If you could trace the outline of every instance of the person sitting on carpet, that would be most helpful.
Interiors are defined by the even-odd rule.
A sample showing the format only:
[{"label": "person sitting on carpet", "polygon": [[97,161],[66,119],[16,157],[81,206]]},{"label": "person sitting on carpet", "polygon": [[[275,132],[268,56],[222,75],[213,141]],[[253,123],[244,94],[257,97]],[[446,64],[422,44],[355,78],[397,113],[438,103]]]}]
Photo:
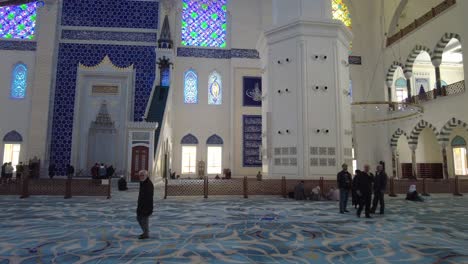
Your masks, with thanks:
[{"label": "person sitting on carpet", "polygon": [[424,200],[423,198],[419,196],[418,192],[416,190],[416,185],[412,184],[411,186],[410,184],[409,190],[406,197],[406,200],[413,201],[423,202]]},{"label": "person sitting on carpet", "polygon": [[312,189],[311,194],[311,200],[316,201],[320,201],[321,199],[321,190],[319,186],[316,186],[316,187]]},{"label": "person sitting on carpet", "polygon": [[123,191],[128,190],[127,183],[127,182],[123,175],[122,175],[119,180],[118,183],[118,189],[119,191]]},{"label": "person sitting on carpet", "polygon": [[332,186],[326,196],[326,199],[332,201],[339,201],[339,190],[333,187]]}]

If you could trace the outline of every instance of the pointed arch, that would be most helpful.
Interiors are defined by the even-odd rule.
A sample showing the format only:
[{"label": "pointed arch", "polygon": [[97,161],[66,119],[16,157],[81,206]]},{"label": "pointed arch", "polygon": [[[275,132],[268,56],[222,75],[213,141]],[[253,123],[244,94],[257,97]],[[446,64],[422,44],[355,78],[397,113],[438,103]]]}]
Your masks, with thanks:
[{"label": "pointed arch", "polygon": [[3,142],[22,142],[23,140],[23,139],[20,133],[15,130],[13,130],[4,135]]},{"label": "pointed arch", "polygon": [[21,99],[25,98],[26,94],[27,84],[28,70],[27,66],[23,63],[20,62],[15,65],[12,72],[12,78],[10,90],[10,97],[16,99]]},{"label": "pointed arch", "polygon": [[413,129],[410,135],[409,140],[409,145],[414,147],[417,146],[419,137],[422,131],[426,128],[430,128],[436,137],[437,138],[439,137],[439,133],[437,131],[436,127],[430,123],[424,120],[420,120]]},{"label": "pointed arch", "polygon": [[221,105],[222,103],[222,89],[223,91],[222,80],[221,75],[215,70],[209,75],[208,88],[208,104],[213,105]]},{"label": "pointed arch", "polygon": [[187,104],[197,104],[198,102],[198,76],[195,70],[193,69],[189,69],[185,72],[184,77],[184,103]]},{"label": "pointed arch", "polygon": [[428,48],[424,46],[420,45],[416,45],[411,52],[408,57],[405,64],[404,73],[412,73],[413,71],[413,66],[416,59],[421,52],[427,52],[432,59],[432,51]]},{"label": "pointed arch", "polygon": [[407,87],[407,83],[406,79],[400,77],[400,79],[399,77],[396,81],[395,79],[395,84],[394,82],[396,88],[400,88]]},{"label": "pointed arch", "polygon": [[188,145],[195,145],[199,143],[198,139],[193,135],[189,133],[190,134],[185,135],[181,140],[181,144]]},{"label": "pointed arch", "polygon": [[393,134],[391,138],[390,144],[392,148],[397,148],[399,138],[402,136],[406,137],[407,141],[408,140],[408,136],[406,132],[403,130],[399,128],[393,133]]},{"label": "pointed arch", "polygon": [[214,134],[208,138],[206,142],[207,145],[222,145],[224,144],[223,139],[219,136],[215,134]]},{"label": "pointed arch", "polygon": [[444,51],[447,45],[451,40],[455,38],[456,39],[460,42],[460,45],[462,43],[460,35],[455,33],[445,33],[435,46],[434,51],[431,57],[432,61],[437,61],[441,62]]},{"label": "pointed arch", "polygon": [[389,68],[387,72],[387,74],[386,78],[387,84],[389,83],[393,83],[394,75],[396,71],[398,68],[399,66],[402,70],[404,69],[404,65],[400,62],[394,61],[390,67]]},{"label": "pointed arch", "polygon": [[453,117],[444,125],[440,131],[438,138],[439,143],[443,145],[444,145],[448,144],[450,136],[455,128],[458,127],[463,128],[463,129],[468,131],[468,124],[465,122]]},{"label": "pointed arch", "polygon": [[458,136],[455,136],[451,142],[451,146],[454,147],[465,147],[466,145],[466,141],[463,137],[456,135]]}]

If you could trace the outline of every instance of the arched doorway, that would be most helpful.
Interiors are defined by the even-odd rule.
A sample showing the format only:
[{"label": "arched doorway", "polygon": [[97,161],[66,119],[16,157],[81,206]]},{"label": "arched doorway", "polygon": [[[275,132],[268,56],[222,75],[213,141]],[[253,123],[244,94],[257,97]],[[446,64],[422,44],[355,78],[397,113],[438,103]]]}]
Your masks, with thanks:
[{"label": "arched doorway", "polygon": [[[441,87],[447,86],[464,80],[464,66],[463,59],[462,46],[459,40],[455,37],[450,39],[445,45],[442,55],[442,59],[440,67],[441,83]],[[442,83],[445,82],[445,85]]]}]

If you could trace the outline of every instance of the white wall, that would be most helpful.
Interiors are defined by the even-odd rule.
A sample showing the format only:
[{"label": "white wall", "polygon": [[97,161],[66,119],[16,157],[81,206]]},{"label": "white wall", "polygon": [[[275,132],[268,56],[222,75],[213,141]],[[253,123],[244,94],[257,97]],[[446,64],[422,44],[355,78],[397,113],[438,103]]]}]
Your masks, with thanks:
[{"label": "white wall", "polygon": [[[3,138],[5,134],[13,130],[15,130],[22,135],[23,139],[20,155],[20,161],[26,161],[31,157],[27,155],[28,150],[28,146],[31,105],[31,101],[33,90],[33,84],[35,68],[35,51],[18,51],[0,50],[0,119],[0,140],[2,140],[0,146],[0,162],[3,162],[3,154],[4,149]],[[23,63],[27,66],[28,71],[26,97],[23,99],[11,99],[10,94],[11,83],[13,77],[12,72],[15,65],[20,62]]]},{"label": "white wall", "polygon": [[[197,152],[197,160],[207,161],[207,148],[206,139],[215,133],[222,138],[224,142],[223,148],[222,167],[231,169],[233,175],[255,175],[258,169],[247,169],[241,167],[242,157],[241,147],[242,143],[241,118],[241,113],[256,113],[260,114],[260,110],[242,110],[238,107],[243,103],[234,97],[242,90],[242,73],[258,75],[259,59],[219,59],[184,57],[176,57],[173,73],[173,84],[171,88],[173,93],[172,104],[174,110],[172,115],[173,119],[171,123],[173,128],[172,168],[178,175],[181,171],[181,138],[190,133],[197,137],[199,141]],[[228,48],[255,49],[258,38],[265,27],[271,23],[271,0],[241,1],[228,1],[229,22],[228,27]],[[198,104],[184,104],[183,91],[183,82],[184,74],[189,69],[194,69],[198,75]],[[209,75],[214,69],[221,75],[223,88],[222,105],[208,105],[208,81]],[[180,40],[180,28],[178,20],[179,12],[170,14],[176,25],[174,32],[175,39]]]},{"label": "white wall", "polygon": [[[462,40],[468,36],[468,28],[464,26],[467,19],[463,10],[468,10],[468,1],[457,1],[457,5],[408,35],[401,40],[385,49],[385,38],[384,34],[386,30],[382,25],[377,24],[375,16],[382,14],[382,4],[376,0],[374,4],[353,2],[356,10],[360,10],[358,14],[353,14],[353,18],[358,16],[362,23],[357,30],[352,29],[356,39],[372,37],[367,43],[353,41],[353,53],[363,56],[363,65],[351,67],[351,76],[353,80],[354,101],[387,100],[385,78],[391,64],[395,61],[405,64],[406,60],[415,46],[420,45],[433,49],[445,33],[455,33],[460,35]],[[385,123],[372,126],[355,126],[355,138],[357,146],[357,156],[359,164],[370,163],[376,163],[382,159],[391,165],[391,158],[390,139],[393,133],[399,128],[403,130],[409,135],[419,120],[423,119],[433,124],[439,131],[448,120],[453,117],[468,121],[464,115],[468,110],[468,106],[465,102],[468,98],[468,92],[456,96],[446,97],[440,97],[433,101],[423,103],[424,113],[420,118]],[[468,76],[467,68],[463,67],[464,79]],[[464,52],[464,61],[467,61],[468,57]],[[353,68],[359,68],[360,72],[354,71]],[[413,71],[417,71],[417,66]],[[361,5],[367,4],[367,7]]]},{"label": "white wall", "polygon": [[434,133],[429,128],[425,128],[419,136],[418,143],[416,151],[416,163],[442,163],[442,157],[441,148]]}]

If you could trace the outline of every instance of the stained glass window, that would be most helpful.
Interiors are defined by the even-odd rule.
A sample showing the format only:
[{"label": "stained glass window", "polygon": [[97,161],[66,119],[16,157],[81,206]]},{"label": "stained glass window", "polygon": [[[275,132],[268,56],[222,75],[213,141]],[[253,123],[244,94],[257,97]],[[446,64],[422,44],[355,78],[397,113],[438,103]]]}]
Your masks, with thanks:
[{"label": "stained glass window", "polygon": [[395,87],[400,88],[405,88],[407,87],[407,83],[406,79],[402,78],[398,78],[395,82]]},{"label": "stained glass window", "polygon": [[36,20],[36,11],[39,3],[34,2],[25,4],[13,6],[6,6],[0,7],[0,38],[11,39],[34,39]]},{"label": "stained glass window", "polygon": [[208,85],[208,104],[217,105],[221,105],[222,103],[222,83],[221,76],[215,71],[210,75]]},{"label": "stained glass window", "polygon": [[344,0],[332,0],[332,9],[333,19],[341,20],[344,24],[346,26],[350,28],[352,27],[351,18],[348,8],[344,2]]},{"label": "stained glass window", "polygon": [[10,92],[11,98],[20,99],[24,98],[26,94],[27,80],[27,69],[26,65],[22,64],[17,64],[13,70],[12,77],[11,90]]},{"label": "stained glass window", "polygon": [[198,102],[198,77],[195,71],[193,70],[189,70],[185,73],[184,82],[184,103],[189,104],[197,104]]},{"label": "stained glass window", "polygon": [[186,46],[213,47],[223,48],[226,47],[227,23],[227,0],[182,0],[182,18],[181,25],[182,29],[181,40],[181,45]]}]

